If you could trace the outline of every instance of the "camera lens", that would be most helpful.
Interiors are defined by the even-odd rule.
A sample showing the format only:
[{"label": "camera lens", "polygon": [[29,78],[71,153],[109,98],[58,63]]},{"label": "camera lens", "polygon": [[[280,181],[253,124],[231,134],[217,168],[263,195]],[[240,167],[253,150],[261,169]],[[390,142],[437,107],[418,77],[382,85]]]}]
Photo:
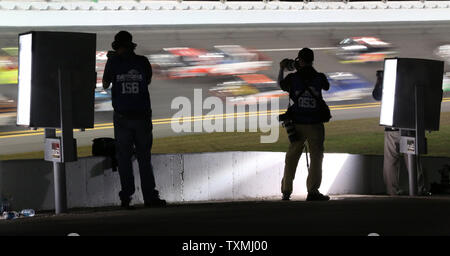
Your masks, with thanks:
[{"label": "camera lens", "polygon": [[294,71],[295,69],[295,61],[291,59],[290,58],[287,62],[286,69],[289,71]]},{"label": "camera lens", "polygon": [[289,140],[291,143],[297,141],[298,139],[296,134],[295,125],[292,121],[286,121],[284,125],[286,129],[288,136]]}]

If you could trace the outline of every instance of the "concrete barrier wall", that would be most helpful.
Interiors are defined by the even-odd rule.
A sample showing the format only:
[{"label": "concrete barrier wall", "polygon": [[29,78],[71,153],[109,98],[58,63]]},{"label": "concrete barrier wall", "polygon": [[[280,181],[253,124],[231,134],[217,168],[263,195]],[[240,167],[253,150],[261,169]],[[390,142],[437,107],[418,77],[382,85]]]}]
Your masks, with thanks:
[{"label": "concrete barrier wall", "polygon": [[[158,190],[163,198],[170,202],[178,202],[259,199],[280,197],[280,187],[284,164],[285,153],[269,152],[218,152],[220,153],[164,154],[153,155],[152,163],[154,167]],[[38,210],[54,209],[54,197],[52,163],[41,160],[0,161],[0,191],[3,196],[12,197],[13,209],[32,208]],[[109,159],[100,157],[81,158],[76,162],[67,164],[67,194],[69,207],[87,207],[110,206],[119,204],[118,194],[120,187],[118,172],[112,172]],[[348,194],[379,194],[385,192],[382,175],[382,157],[342,154],[325,154],[321,192],[333,195]],[[428,174],[430,182],[440,182],[440,176],[437,172],[445,164],[450,164],[450,158],[423,158],[423,164]],[[306,159],[303,155],[298,166],[293,196],[306,196]],[[133,200],[134,203],[143,203],[137,163],[134,159],[136,190]],[[401,177],[403,187],[407,189],[407,175],[405,170]]]}]

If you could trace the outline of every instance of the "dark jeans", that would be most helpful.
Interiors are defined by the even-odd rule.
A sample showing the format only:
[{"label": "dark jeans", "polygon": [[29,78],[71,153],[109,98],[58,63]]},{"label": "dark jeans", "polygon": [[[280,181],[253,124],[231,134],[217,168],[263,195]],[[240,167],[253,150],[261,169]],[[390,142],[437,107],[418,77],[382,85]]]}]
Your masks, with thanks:
[{"label": "dark jeans", "polygon": [[133,171],[131,158],[135,150],[139,166],[141,185],[144,201],[144,202],[148,202],[158,197],[158,193],[155,189],[155,180],[151,163],[151,150],[153,141],[152,130],[152,123],[150,115],[138,118],[134,117],[132,119],[114,112],[114,130],[116,142],[116,151],[122,191],[121,189],[119,196],[122,201],[129,201],[135,191],[135,187]]}]

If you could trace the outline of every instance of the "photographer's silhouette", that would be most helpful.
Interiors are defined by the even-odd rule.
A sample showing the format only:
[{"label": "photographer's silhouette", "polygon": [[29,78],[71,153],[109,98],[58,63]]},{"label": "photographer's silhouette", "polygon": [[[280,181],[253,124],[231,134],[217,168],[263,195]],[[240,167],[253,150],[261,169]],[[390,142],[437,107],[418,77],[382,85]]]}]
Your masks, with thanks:
[{"label": "photographer's silhouette", "polygon": [[108,59],[105,67],[103,79],[103,86],[106,90],[112,82],[112,103],[114,110],[114,131],[116,143],[116,151],[118,162],[118,166],[122,189],[119,194],[122,207],[130,209],[131,196],[135,193],[135,186],[131,158],[135,151],[139,166],[142,191],[145,205],[151,207],[164,206],[166,202],[160,199],[158,191],[155,188],[155,180],[151,163],[151,150],[153,141],[152,128],[152,113],[148,86],[151,82],[152,74],[152,69],[150,63],[146,57],[134,54],[134,50],[137,45],[132,42],[132,35],[126,31],[121,31],[115,35],[115,39],[112,45],[113,51],[108,52]]},{"label": "photographer's silhouette", "polygon": [[[322,165],[324,146],[323,147],[325,134],[323,122],[328,122],[331,117],[328,107],[324,101],[322,95],[321,90],[328,90],[330,85],[325,75],[316,71],[312,66],[314,59],[314,54],[312,50],[308,48],[304,48],[299,51],[296,60],[285,59],[280,62],[280,69],[278,78],[278,82],[282,90],[289,91],[289,97],[293,104],[289,107],[287,112],[284,116],[284,124],[288,132],[290,143],[289,148],[286,154],[284,174],[282,181],[281,191],[283,195],[282,200],[289,200],[293,189],[293,182],[300,157],[307,141],[310,152],[311,160],[307,181],[308,201],[325,200],[329,200],[329,197],[320,193],[319,189],[322,177]],[[284,79],[284,69],[293,69],[294,67],[297,71],[288,75]]]}]

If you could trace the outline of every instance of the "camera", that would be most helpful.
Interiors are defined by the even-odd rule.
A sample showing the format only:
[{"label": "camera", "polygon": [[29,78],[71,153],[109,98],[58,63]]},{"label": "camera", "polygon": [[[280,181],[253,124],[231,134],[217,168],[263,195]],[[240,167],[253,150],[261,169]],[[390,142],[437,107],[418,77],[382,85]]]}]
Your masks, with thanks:
[{"label": "camera", "polygon": [[289,71],[294,71],[298,65],[298,61],[294,60],[295,59],[290,59],[286,58],[281,61],[281,66],[285,69]]},{"label": "camera", "polygon": [[282,122],[283,127],[286,128],[286,129],[288,136],[290,142],[292,143],[298,140],[298,139],[295,128],[295,124],[290,116],[289,109],[286,113],[282,114],[279,115],[279,121]]},{"label": "camera", "polygon": [[292,143],[298,141],[298,139],[296,131],[294,122],[292,120],[288,120],[284,122],[283,121],[283,125],[286,129],[287,135],[288,133],[288,138],[291,144]]}]

